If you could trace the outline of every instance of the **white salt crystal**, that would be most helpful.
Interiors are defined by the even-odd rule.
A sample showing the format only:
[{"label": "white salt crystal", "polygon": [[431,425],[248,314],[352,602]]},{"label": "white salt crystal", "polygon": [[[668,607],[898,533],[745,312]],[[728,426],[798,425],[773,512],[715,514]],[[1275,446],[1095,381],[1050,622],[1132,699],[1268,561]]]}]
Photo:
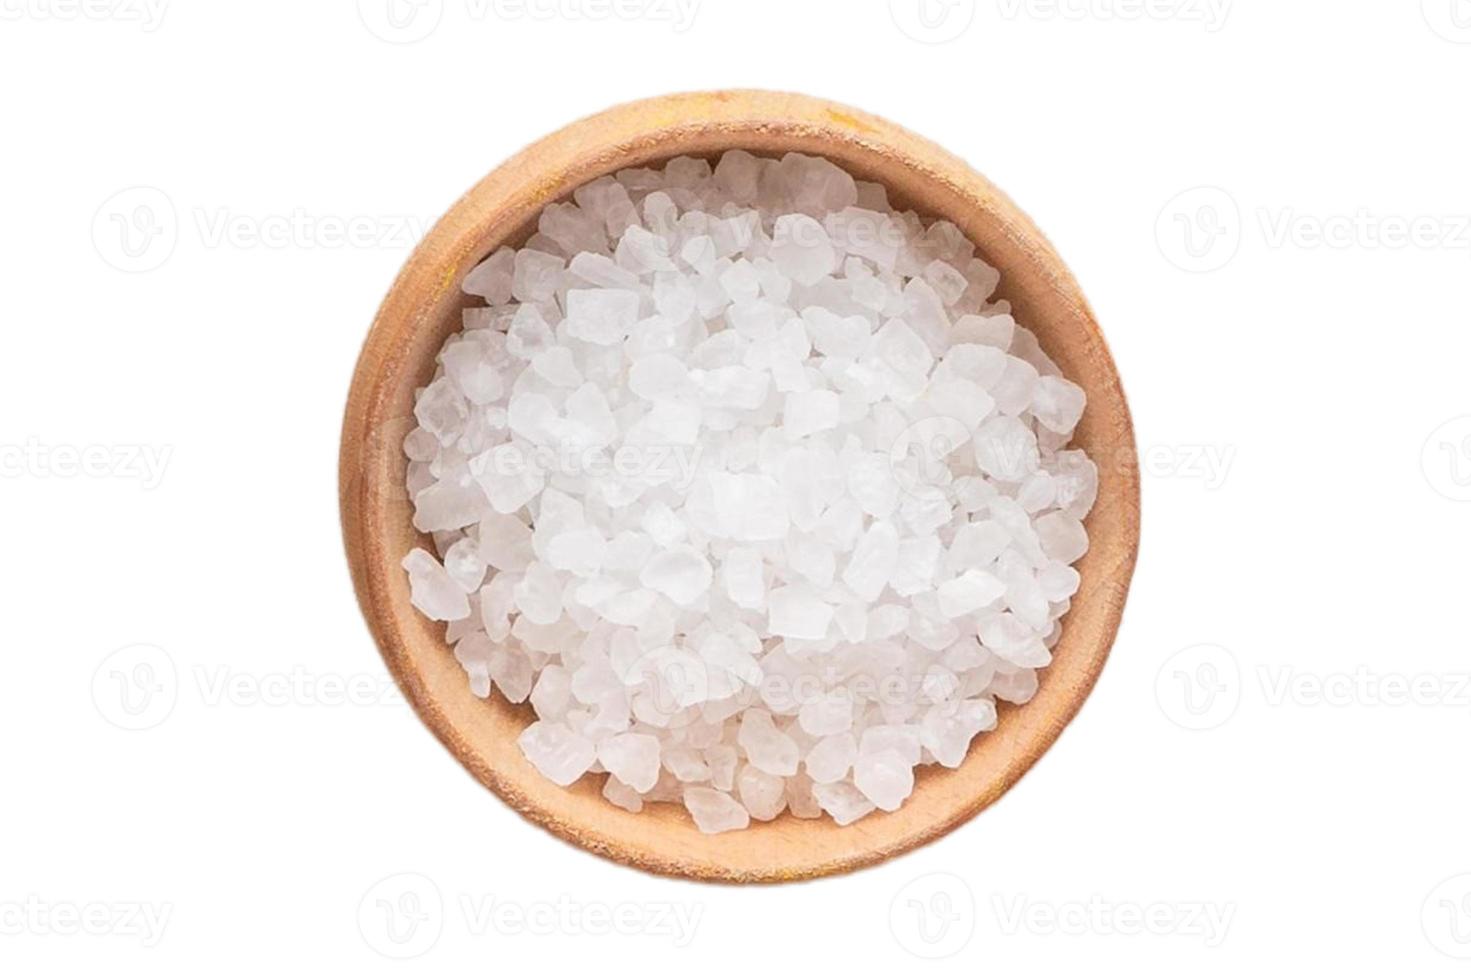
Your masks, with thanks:
[{"label": "white salt crystal", "polygon": [[714,502],[731,537],[739,541],[751,542],[779,540],[785,536],[791,523],[786,501],[780,485],[772,478],[758,475],[732,474],[716,481],[714,487]]},{"label": "white salt crystal", "polygon": [[878,518],[888,518],[897,507],[900,488],[894,476],[893,464],[886,455],[878,453],[854,454],[845,460],[847,490],[865,513]]},{"label": "white salt crystal", "polygon": [[795,741],[774,726],[770,714],[762,710],[751,708],[742,715],[737,741],[754,767],[773,776],[795,776],[799,759],[799,751]]},{"label": "white salt crystal", "polygon": [[1088,536],[1081,522],[1065,513],[1053,512],[1039,517],[1035,523],[1036,532],[1043,551],[1050,559],[1069,564],[1083,556],[1088,546]]},{"label": "white salt crystal", "polygon": [[477,535],[481,556],[490,567],[506,571],[523,571],[534,558],[531,529],[517,517],[503,514],[490,513],[481,517]]},{"label": "white salt crystal", "polygon": [[583,384],[583,377],[576,365],[573,354],[568,348],[560,346],[552,346],[539,351],[532,359],[532,367],[540,376],[555,385],[568,388],[575,388]]},{"label": "white salt crystal", "polygon": [[692,786],[683,791],[683,803],[702,833],[713,834],[743,829],[749,825],[749,813],[728,794],[708,787]]},{"label": "white salt crystal", "polygon": [[632,392],[642,398],[652,401],[672,397],[683,389],[688,379],[688,371],[681,360],[669,354],[655,353],[641,358],[632,365],[629,372],[629,387]]},{"label": "white salt crystal", "polygon": [[450,576],[433,556],[421,548],[414,548],[403,560],[401,564],[408,572],[411,589],[411,601],[414,606],[431,619],[446,621],[462,619],[470,615],[470,606],[466,591]]},{"label": "white salt crystal", "polygon": [[680,546],[655,554],[640,574],[640,585],[664,594],[681,606],[689,606],[710,587],[713,576],[712,567],[703,554],[688,546]]},{"label": "white salt crystal", "polygon": [[853,778],[855,787],[878,808],[888,811],[896,810],[912,792],[914,783],[912,764],[896,750],[886,750],[869,754],[860,753],[853,765]]},{"label": "white salt crystal", "polygon": [[502,247],[467,273],[462,283],[462,288],[465,293],[484,297],[490,305],[502,305],[510,302],[512,294],[512,279],[516,254],[513,249]]},{"label": "white salt crystal", "polygon": [[947,554],[946,567],[950,572],[959,572],[968,569],[983,569],[998,557],[1010,541],[1010,536],[1003,526],[993,520],[984,520],[966,525],[957,530]]},{"label": "white salt crystal", "polygon": [[621,267],[607,256],[593,252],[579,252],[569,264],[569,272],[591,285],[600,287],[629,289],[638,287],[640,280],[637,275]]},{"label": "white salt crystal", "polygon": [[523,360],[529,360],[539,352],[548,348],[554,344],[554,337],[544,315],[538,307],[527,304],[519,307],[512,318],[507,330],[506,346],[509,353]]},{"label": "white salt crystal", "polygon": [[976,462],[983,473],[998,480],[1010,483],[1019,482],[1035,471],[1039,464],[1038,446],[1034,432],[1014,416],[1005,415],[992,418],[983,423],[977,431],[974,440]]},{"label": "white salt crystal", "polygon": [[835,270],[837,263],[837,254],[823,226],[811,217],[801,214],[789,214],[777,217],[769,256],[783,276],[803,285],[812,285]]},{"label": "white salt crystal", "polygon": [[902,320],[891,319],[875,334],[873,344],[874,353],[895,371],[906,376],[924,376],[929,370],[934,358],[928,346],[910,326]]},{"label": "white salt crystal", "polygon": [[611,776],[605,780],[602,793],[605,799],[617,806],[632,813],[641,813],[643,808],[643,797],[634,789],[621,782],[616,778]]},{"label": "white salt crystal", "polygon": [[760,553],[752,548],[732,548],[727,553],[722,566],[723,583],[730,599],[742,608],[759,610],[765,607],[766,591]]},{"label": "white salt crystal", "polygon": [[509,702],[514,704],[524,702],[528,697],[533,685],[533,669],[529,660],[523,653],[503,647],[497,647],[491,654],[488,667],[491,678]]},{"label": "white salt crystal", "polygon": [[894,573],[898,559],[899,537],[894,525],[887,521],[878,520],[872,523],[857,544],[842,575],[843,582],[859,597],[870,602],[878,598]]},{"label": "white salt crystal", "polygon": [[1006,586],[995,575],[983,570],[972,568],[958,576],[940,584],[935,591],[943,615],[953,618],[975,612],[1002,597],[1006,592]]},{"label": "white salt crystal", "polygon": [[830,691],[807,699],[800,709],[798,718],[801,728],[811,735],[818,737],[833,735],[849,730],[853,722],[853,705],[851,697],[846,691]]},{"label": "white salt crystal", "polygon": [[465,340],[449,343],[440,354],[447,375],[470,402],[476,405],[488,404],[500,398],[504,390],[504,383],[500,373],[493,364],[486,360],[482,345],[476,341]]},{"label": "white salt crystal", "polygon": [[426,532],[449,531],[472,524],[486,510],[489,502],[481,486],[475,482],[439,481],[422,490],[414,496],[415,511],[413,521],[415,528]]},{"label": "white salt crystal", "polygon": [[511,292],[515,299],[523,303],[544,302],[552,298],[564,268],[564,261],[557,256],[529,248],[523,248],[514,254]]},{"label": "white salt crystal", "polygon": [[825,390],[793,391],[786,395],[783,416],[783,430],[788,438],[796,439],[833,428],[837,425],[839,414],[839,401],[837,393]]},{"label": "white salt crystal", "polygon": [[872,812],[875,808],[875,804],[851,784],[844,782],[826,784],[813,784],[812,789],[813,795],[823,810],[831,815],[838,826],[845,826]]},{"label": "white salt crystal", "polygon": [[486,563],[481,556],[478,544],[473,538],[465,537],[457,541],[444,552],[443,567],[452,579],[467,593],[476,592],[481,586],[486,570]]},{"label": "white salt crystal", "polygon": [[836,782],[845,778],[857,757],[857,741],[851,733],[845,731],[819,740],[808,753],[805,760],[806,771],[815,782],[822,783]]},{"label": "white salt crystal", "polygon": [[562,571],[569,571],[582,578],[589,578],[597,574],[603,563],[607,549],[607,542],[596,528],[586,526],[564,530],[552,538],[548,545],[546,561],[552,568]]},{"label": "white salt crystal", "polygon": [[806,586],[794,585],[773,589],[768,596],[769,615],[768,630],[772,635],[786,637],[790,639],[820,639],[825,636],[834,614],[833,607],[820,599],[815,592]]},{"label": "white salt crystal", "polygon": [[1051,376],[1039,378],[1033,390],[1030,407],[1038,422],[1055,432],[1066,434],[1071,433],[1080,419],[1085,403],[1085,395],[1081,387],[1061,377]]},{"label": "white salt crystal", "polygon": [[527,727],[518,738],[518,744],[528,760],[546,777],[561,787],[570,785],[587,772],[597,758],[597,749],[590,739],[578,734],[564,723],[537,721]]},{"label": "white salt crystal", "polygon": [[1007,357],[1001,378],[990,389],[998,410],[1009,415],[1015,416],[1025,411],[1032,401],[1039,376],[1035,368],[1027,362],[1017,357]]},{"label": "white salt crystal", "polygon": [[562,613],[562,581],[553,568],[540,562],[534,562],[527,567],[514,591],[515,602],[520,612],[534,623],[548,625],[557,621]]},{"label": "white salt crystal", "polygon": [[741,803],[754,819],[768,821],[779,815],[785,807],[785,782],[781,777],[767,773],[753,765],[742,766],[737,779],[737,787]]},{"label": "white salt crystal", "polygon": [[638,294],[630,290],[602,288],[598,289],[572,289],[567,292],[567,330],[571,336],[589,343],[604,345],[618,343],[626,339],[638,319],[640,302]]}]

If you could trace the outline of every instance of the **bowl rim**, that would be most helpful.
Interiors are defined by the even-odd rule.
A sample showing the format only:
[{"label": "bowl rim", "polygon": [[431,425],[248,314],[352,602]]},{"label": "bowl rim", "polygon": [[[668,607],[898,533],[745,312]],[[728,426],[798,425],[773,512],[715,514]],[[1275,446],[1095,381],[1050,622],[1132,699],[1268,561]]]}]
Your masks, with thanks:
[{"label": "bowl rim", "polygon": [[[969,774],[983,785],[951,787],[940,818],[916,823],[912,809],[929,774],[920,771],[915,796],[893,814],[876,813],[846,828],[789,816],[736,833],[703,837],[704,848],[683,833],[631,833],[627,818],[655,824],[648,814],[630,815],[599,799],[609,814],[583,813],[546,789],[573,796],[535,774],[543,788],[524,782],[525,762],[478,745],[455,696],[438,683],[439,660],[460,671],[441,636],[435,650],[425,650],[423,624],[406,621],[399,559],[376,529],[409,504],[390,482],[403,468],[390,403],[410,372],[424,378],[444,332],[444,311],[459,306],[458,285],[465,271],[500,244],[518,239],[543,208],[598,175],[681,155],[709,155],[732,147],[773,154],[780,147],[824,154],[862,176],[875,167],[899,167],[921,188],[974,210],[962,223],[953,210],[928,214],[971,227],[989,227],[997,247],[1015,252],[1005,265],[978,248],[1003,274],[1003,286],[1056,305],[1078,337],[1106,400],[1108,436],[1120,462],[1134,462],[1133,424],[1112,357],[1079,286],[1040,230],[1005,195],[958,157],[890,122],[854,108],[804,95],[748,89],[670,94],[619,105],[579,120],[535,142],[490,172],[455,202],[413,251],[381,304],[357,360],[344,416],[339,462],[339,498],[344,545],[359,606],[391,674],[422,721],[474,777],[532,822],[585,849],[658,874],[728,882],[788,881],[856,870],[940,838],[999,798],[1048,750],[1091,692],[1116,636],[1137,555],[1140,512],[1137,465],[1100,466],[1100,503],[1107,483],[1113,540],[1103,568],[1095,552],[1066,623],[1086,604],[1092,624],[1065,677],[1045,668],[1037,696],[1025,706],[1005,708],[998,727],[973,743],[959,774],[971,766],[980,746],[1005,741],[1005,757]],[[810,832],[777,832],[783,822],[822,826],[843,845],[827,847]],[[415,343],[431,349],[427,364],[416,364]],[[753,839],[746,848],[721,843],[745,835]],[[503,714],[525,713],[496,696]],[[1069,625],[1058,648],[1069,646]],[[1092,532],[1098,508],[1086,522]]]}]

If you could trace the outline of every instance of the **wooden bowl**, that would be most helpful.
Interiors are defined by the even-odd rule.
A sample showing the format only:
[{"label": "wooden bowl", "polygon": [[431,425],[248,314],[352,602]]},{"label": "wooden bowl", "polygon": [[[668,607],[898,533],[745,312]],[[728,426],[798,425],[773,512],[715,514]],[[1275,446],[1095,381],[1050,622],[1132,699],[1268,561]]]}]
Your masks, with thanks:
[{"label": "wooden bowl", "polygon": [[[734,882],[786,881],[843,872],[886,859],[944,835],[996,800],[1048,749],[1091,691],[1116,634],[1135,560],[1139,529],[1139,491],[1131,420],[1113,361],[1078,285],[1042,234],[1010,200],[956,156],[892,123],[848,107],[801,95],[756,91],[721,91],[666,96],[617,107],[575,123],[531,145],[488,175],[452,206],[410,257],[380,308],[358,360],[346,410],[340,456],[340,504],[347,555],[360,605],[389,668],[425,723],[475,777],[533,822],[588,850],[655,873]],[[541,209],[591,179],[623,168],[655,164],[677,155],[716,155],[732,147],[772,156],[795,150],[828,157],[857,176],[887,184],[894,204],[955,222],[1002,275],[1000,291],[1070,379],[1085,388],[1089,403],[1074,440],[1100,464],[1098,504],[1086,522],[1092,547],[1078,566],[1082,583],[1035,699],[1021,707],[1002,706],[997,729],[977,739],[960,768],[921,767],[913,796],[895,813],[876,812],[849,826],[789,816],[714,837],[701,834],[681,807],[664,804],[630,815],[600,796],[601,776],[588,776],[566,790],[543,778],[524,758],[514,740],[533,717],[529,706],[475,698],[438,625],[414,611],[400,559],[414,545],[433,548],[412,526],[401,440],[412,427],[414,390],[430,381],[437,350],[460,325],[463,274],[498,246],[525,242]]]}]

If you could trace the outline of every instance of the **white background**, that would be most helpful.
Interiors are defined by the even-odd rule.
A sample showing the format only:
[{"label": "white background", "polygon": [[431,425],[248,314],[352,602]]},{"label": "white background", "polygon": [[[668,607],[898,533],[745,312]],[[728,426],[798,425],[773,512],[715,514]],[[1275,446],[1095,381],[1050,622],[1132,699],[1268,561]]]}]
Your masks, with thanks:
[{"label": "white background", "polygon": [[[1471,548],[1471,243],[1466,96],[1471,80],[1471,4],[1149,0],[950,0],[832,3],[701,0],[686,24],[673,5],[633,3],[639,18],[435,0],[392,27],[381,2],[219,4],[0,0],[5,145],[0,182],[0,449],[7,657],[0,689],[0,973],[11,977],[252,975],[329,969],[369,977],[645,970],[683,976],[891,973],[1238,977],[1250,970],[1463,977],[1471,953],[1470,802],[1465,557]],[[675,90],[736,86],[802,90],[896,119],[968,158],[1032,214],[1079,276],[1113,345],[1145,451],[1144,548],[1115,654],[1086,708],[1050,753],[1000,804],[937,844],[854,876],[796,886],[732,888],[659,880],[582,853],[531,827],[472,780],[393,696],[350,592],[336,518],[336,442],[349,375],[375,307],[423,224],[504,157],[548,131],[615,102]],[[598,934],[599,914],[616,914],[630,935]]]}]

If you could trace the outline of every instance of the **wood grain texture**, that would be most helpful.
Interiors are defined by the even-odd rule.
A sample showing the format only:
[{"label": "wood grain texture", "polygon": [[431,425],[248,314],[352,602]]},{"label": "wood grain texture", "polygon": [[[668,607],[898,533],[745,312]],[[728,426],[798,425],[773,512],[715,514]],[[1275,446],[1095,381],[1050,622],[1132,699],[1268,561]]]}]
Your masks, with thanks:
[{"label": "wood grain texture", "polygon": [[[763,91],[720,91],[666,96],[617,107],[567,126],[509,159],[456,202],[413,253],[385,298],[360,355],[346,409],[340,455],[340,504],[346,550],[360,606],[385,661],[423,721],[473,775],[531,821],[590,851],[656,873],[733,882],[787,881],[845,872],[886,859],[944,835],[998,799],[1047,750],[1089,695],[1115,637],[1133,569],[1139,536],[1139,490],[1131,420],[1113,361],[1080,289],[1045,237],[1009,199],[957,157],[886,120],[817,98]],[[413,545],[433,546],[412,528],[401,440],[412,427],[414,390],[430,381],[436,352],[460,322],[462,276],[494,248],[526,240],[542,207],[597,176],[686,154],[715,155],[731,147],[774,156],[792,150],[824,155],[858,176],[887,184],[894,203],[955,222],[1003,276],[1000,291],[1068,377],[1084,387],[1089,403],[1074,440],[1099,463],[1098,503],[1086,523],[1092,548],[1078,566],[1083,580],[1035,699],[1021,707],[1002,706],[998,728],[978,739],[960,768],[922,767],[912,797],[897,813],[875,813],[848,827],[787,816],[739,832],[703,836],[680,807],[654,804],[635,816],[602,800],[598,775],[563,790],[546,780],[525,761],[514,740],[533,717],[529,707],[475,698],[438,625],[414,611],[399,560]]]}]

